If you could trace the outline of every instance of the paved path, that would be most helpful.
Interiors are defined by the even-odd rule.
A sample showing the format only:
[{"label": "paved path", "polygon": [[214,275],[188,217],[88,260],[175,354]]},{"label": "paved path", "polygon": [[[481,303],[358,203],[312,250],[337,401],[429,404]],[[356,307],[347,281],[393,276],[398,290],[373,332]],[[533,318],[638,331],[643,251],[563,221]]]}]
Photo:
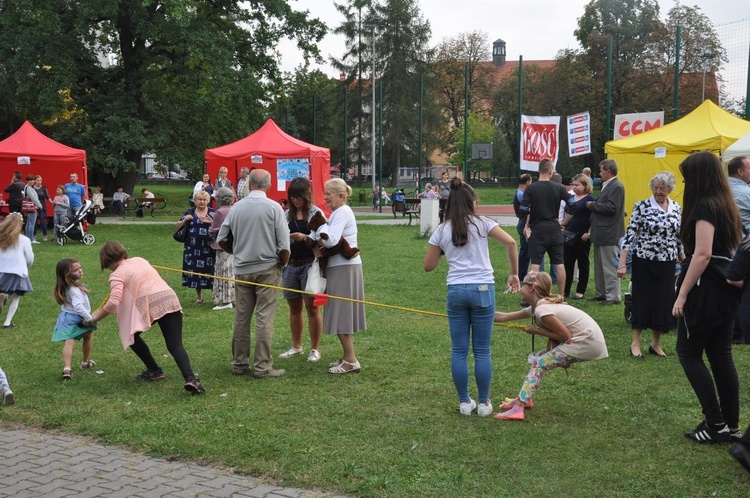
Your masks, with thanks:
[{"label": "paved path", "polygon": [[0,497],[39,498],[74,497],[78,498],[111,497],[115,498],[134,497],[187,497],[195,498],[232,497],[272,498],[329,497],[333,495],[277,486],[257,479],[234,474],[231,469],[205,466],[148,457],[121,448],[97,444],[88,438],[41,432],[4,424],[0,429]]}]

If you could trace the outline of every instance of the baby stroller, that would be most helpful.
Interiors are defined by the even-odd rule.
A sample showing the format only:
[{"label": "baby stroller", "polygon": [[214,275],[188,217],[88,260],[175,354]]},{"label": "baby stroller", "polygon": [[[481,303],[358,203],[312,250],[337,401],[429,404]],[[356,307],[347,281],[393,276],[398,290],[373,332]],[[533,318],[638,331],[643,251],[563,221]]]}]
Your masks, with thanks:
[{"label": "baby stroller", "polygon": [[81,241],[86,245],[90,245],[94,244],[96,240],[93,234],[87,233],[88,225],[86,218],[93,208],[93,203],[89,200],[84,200],[84,203],[73,216],[68,221],[67,225],[57,225],[57,229],[56,242],[62,246],[64,246],[69,238],[77,241]]}]

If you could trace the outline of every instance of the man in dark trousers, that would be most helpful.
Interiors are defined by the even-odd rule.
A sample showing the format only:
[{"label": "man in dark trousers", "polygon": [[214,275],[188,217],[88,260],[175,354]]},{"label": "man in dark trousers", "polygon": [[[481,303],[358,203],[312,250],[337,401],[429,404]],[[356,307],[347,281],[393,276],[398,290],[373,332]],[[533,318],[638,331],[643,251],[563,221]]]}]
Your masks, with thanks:
[{"label": "man in dark trousers", "polygon": [[539,181],[526,187],[521,204],[529,210],[524,233],[528,241],[532,271],[539,272],[545,252],[549,255],[551,266],[555,266],[557,273],[557,285],[559,294],[563,296],[565,287],[566,277],[563,261],[563,237],[559,217],[560,204],[574,205],[573,196],[560,184],[550,181],[554,171],[554,165],[551,159],[544,158],[540,161],[538,169],[539,173]]},{"label": "man in dark trousers", "polygon": [[527,274],[530,260],[528,243],[524,234],[524,229],[526,224],[526,220],[529,212],[527,208],[523,207],[521,203],[526,189],[532,182],[531,174],[520,174],[518,188],[513,199],[513,206],[515,214],[518,217],[517,230],[520,242],[519,265],[519,278],[521,282]]},{"label": "man in dark trousers", "polygon": [[22,175],[20,172],[16,171],[13,176],[12,183],[5,188],[4,192],[9,194],[7,201],[8,202],[10,213],[15,212],[22,213],[22,203],[24,195],[24,189],[26,185],[22,180]]}]

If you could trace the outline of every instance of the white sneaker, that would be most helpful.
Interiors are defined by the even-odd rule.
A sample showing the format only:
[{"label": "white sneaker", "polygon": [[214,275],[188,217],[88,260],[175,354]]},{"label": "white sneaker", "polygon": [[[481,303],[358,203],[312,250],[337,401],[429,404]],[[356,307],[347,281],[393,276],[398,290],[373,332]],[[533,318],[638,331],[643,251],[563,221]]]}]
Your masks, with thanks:
[{"label": "white sneaker", "polygon": [[486,404],[484,403],[480,403],[477,408],[477,413],[479,417],[486,417],[493,414],[493,407],[490,401],[488,400]]},{"label": "white sneaker", "polygon": [[298,348],[292,347],[285,352],[279,355],[279,358],[284,359],[290,358],[290,357],[302,354],[304,352],[302,348]]},{"label": "white sneaker", "polygon": [[31,243],[34,244],[38,244],[41,243],[36,240],[32,240]]},{"label": "white sneaker", "polygon": [[222,305],[218,305],[213,307],[212,309],[215,310],[219,310],[232,309],[233,307],[233,303],[227,303],[229,304]]},{"label": "white sneaker", "polygon": [[316,362],[320,360],[321,356],[320,352],[316,349],[312,349],[309,354],[307,360],[309,362]]},{"label": "white sneaker", "polygon": [[12,391],[9,387],[7,387],[2,390],[2,403],[5,405],[12,405],[15,401],[14,395]]},{"label": "white sneaker", "polygon": [[467,415],[467,416],[471,415],[472,411],[477,407],[476,402],[472,399],[470,399],[469,402],[465,402],[460,403],[459,410],[462,415]]}]

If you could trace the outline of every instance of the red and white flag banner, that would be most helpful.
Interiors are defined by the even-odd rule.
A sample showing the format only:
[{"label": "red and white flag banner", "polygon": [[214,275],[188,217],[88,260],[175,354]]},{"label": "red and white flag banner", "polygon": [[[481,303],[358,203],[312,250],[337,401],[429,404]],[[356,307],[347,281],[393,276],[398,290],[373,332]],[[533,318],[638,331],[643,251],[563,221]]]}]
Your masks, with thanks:
[{"label": "red and white flag banner", "polygon": [[556,164],[558,159],[560,118],[559,116],[528,116],[522,115],[522,126],[520,160],[520,169],[528,171],[538,171],[538,165],[541,159],[548,158],[552,160]]}]

